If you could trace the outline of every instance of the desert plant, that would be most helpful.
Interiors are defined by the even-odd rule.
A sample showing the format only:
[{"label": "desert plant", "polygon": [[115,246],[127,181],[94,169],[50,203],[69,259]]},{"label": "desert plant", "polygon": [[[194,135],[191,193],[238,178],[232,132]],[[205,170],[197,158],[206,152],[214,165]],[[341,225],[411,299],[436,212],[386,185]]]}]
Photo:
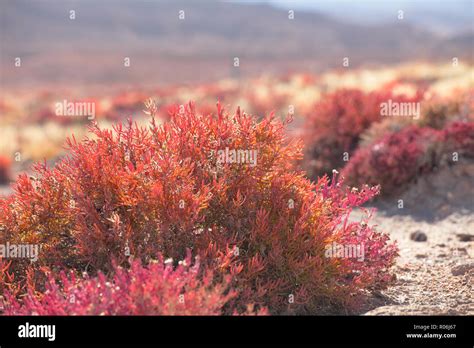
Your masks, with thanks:
[{"label": "desert plant", "polygon": [[447,125],[442,131],[442,141],[444,150],[444,154],[452,157],[453,152],[457,152],[459,156],[464,157],[474,158],[474,122],[454,122]]},{"label": "desert plant", "polygon": [[444,129],[438,130],[426,127],[409,126],[395,132],[389,133],[377,141],[358,149],[342,172],[348,185],[357,185],[361,183],[380,184],[383,195],[391,195],[405,189],[409,183],[414,181],[419,175],[428,173],[448,163],[453,164],[453,154],[456,153],[459,158],[466,157],[474,157],[474,122],[455,122],[446,125]]},{"label": "desert plant", "polygon": [[422,92],[418,92],[412,97],[394,94],[390,88],[384,88],[377,91],[366,93],[357,89],[341,89],[323,96],[315,106],[313,112],[307,116],[304,128],[304,136],[306,147],[304,167],[312,178],[329,173],[334,169],[342,168],[345,164],[344,159],[345,151],[350,155],[357,147],[362,133],[372,125],[382,120],[380,109],[381,103],[390,99],[395,102],[411,102],[421,100]]},{"label": "desert plant", "polygon": [[235,291],[229,290],[230,278],[226,277],[220,284],[213,284],[213,271],[200,272],[198,260],[191,266],[191,257],[189,256],[174,269],[171,260],[165,261],[160,257],[146,266],[142,266],[139,260],[132,261],[129,270],[115,265],[113,273],[110,279],[100,272],[96,277],[91,277],[86,274],[79,278],[72,270],[69,274],[61,272],[58,280],[49,273],[45,293],[37,293],[35,288],[29,287],[26,295],[20,301],[16,298],[15,294],[7,291],[3,305],[5,315],[218,315],[222,313],[222,308],[230,298],[235,297]]},{"label": "desert plant", "polygon": [[[367,226],[366,222],[346,223],[351,209],[362,204],[377,193],[377,189],[366,187],[358,191],[345,190],[335,176],[332,180],[324,177],[313,183],[295,169],[295,161],[301,158],[301,143],[289,140],[285,134],[285,123],[269,115],[260,122],[239,110],[230,115],[218,104],[216,114],[207,116],[197,114],[193,103],[173,109],[170,121],[158,126],[153,119],[149,128],[141,128],[131,122],[126,126],[119,124],[112,130],[90,127],[94,137],[78,142],[73,138],[68,141],[70,155],[51,169],[43,165],[36,165],[36,178],[23,175],[17,181],[14,195],[0,201],[0,241],[35,243],[42,245],[40,259],[33,266],[26,260],[14,260],[10,268],[17,282],[26,280],[26,271],[44,266],[54,269],[88,270],[92,274],[98,272],[113,273],[112,257],[121,265],[126,265],[131,254],[146,264],[158,253],[176,260],[182,259],[188,249],[201,258],[202,264],[222,275],[231,274],[232,286],[238,295],[228,301],[227,312],[245,311],[248,303],[254,303],[256,308],[268,307],[271,313],[315,313],[338,309],[353,303],[358,290],[384,286],[390,279],[389,269],[397,252],[386,235]],[[365,246],[367,258],[362,262],[349,258],[326,258],[325,247],[332,243],[344,244],[349,242]],[[237,150],[242,155],[245,160],[236,161]],[[235,150],[234,157],[224,154]]]},{"label": "desert plant", "polygon": [[423,101],[422,108],[422,114],[420,118],[417,122],[418,125],[424,127],[429,127],[441,130],[450,123],[462,121],[474,122],[472,110],[473,90],[466,90],[457,91],[453,96],[447,97],[441,97],[435,94]]},{"label": "desert plant", "polygon": [[431,171],[436,163],[436,153],[433,148],[436,138],[440,136],[436,131],[430,128],[420,128],[416,126],[409,126],[397,132],[387,134],[386,136],[372,144],[358,149],[342,172],[347,184],[352,185],[357,185],[362,181],[371,184],[377,183],[381,185],[382,194],[389,195],[394,193],[404,188],[406,184],[413,180],[422,173]]}]

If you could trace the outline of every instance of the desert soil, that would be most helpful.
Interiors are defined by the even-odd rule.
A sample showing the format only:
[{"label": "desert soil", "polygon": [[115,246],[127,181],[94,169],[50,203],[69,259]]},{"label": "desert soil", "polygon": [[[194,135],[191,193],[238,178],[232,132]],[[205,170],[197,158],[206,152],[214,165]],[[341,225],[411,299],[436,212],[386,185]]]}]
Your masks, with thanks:
[{"label": "desert soil", "polygon": [[[474,167],[472,162],[449,167],[423,178],[412,186],[404,193],[394,199],[378,204],[380,210],[376,213],[373,221],[379,229],[387,232],[398,243],[400,255],[394,269],[396,279],[394,284],[373,298],[374,308],[367,311],[365,315],[474,315]],[[400,198],[404,200],[404,209],[399,209],[397,203]]]},{"label": "desert soil", "polygon": [[[374,221],[383,231],[390,231],[391,238],[397,241],[400,255],[394,270],[396,277],[395,284],[379,294],[378,302],[380,306],[364,314],[371,315],[457,315],[474,314],[474,293],[473,286],[474,264],[474,235],[468,231],[474,231],[474,216],[454,214],[449,217],[435,223],[417,221],[409,216],[377,216]],[[426,235],[427,241],[417,241],[410,238],[413,233],[418,237]]]}]

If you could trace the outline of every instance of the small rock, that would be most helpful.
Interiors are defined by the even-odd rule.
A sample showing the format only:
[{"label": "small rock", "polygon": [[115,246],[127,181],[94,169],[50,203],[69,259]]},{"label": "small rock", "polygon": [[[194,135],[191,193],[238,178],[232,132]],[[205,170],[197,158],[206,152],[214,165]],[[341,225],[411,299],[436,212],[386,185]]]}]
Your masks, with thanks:
[{"label": "small rock", "polygon": [[474,262],[472,263],[461,264],[456,266],[451,269],[451,273],[455,276],[458,276],[463,275],[472,270],[474,270]]},{"label": "small rock", "polygon": [[399,278],[398,276],[398,280],[401,284],[405,284],[412,283],[414,282],[412,278],[409,276],[400,276]]},{"label": "small rock", "polygon": [[417,231],[411,233],[410,238],[411,240],[419,242],[423,242],[427,241],[427,237],[425,233],[421,231],[417,230]]},{"label": "small rock", "polygon": [[411,271],[411,268],[406,265],[399,265],[398,268],[400,271],[406,272]]},{"label": "small rock", "polygon": [[427,256],[426,254],[418,254],[414,256],[419,259],[424,258],[428,257]]},{"label": "small rock", "polygon": [[461,234],[456,234],[456,235],[461,242],[467,242],[474,241],[474,235],[469,234],[465,233],[459,233]]}]

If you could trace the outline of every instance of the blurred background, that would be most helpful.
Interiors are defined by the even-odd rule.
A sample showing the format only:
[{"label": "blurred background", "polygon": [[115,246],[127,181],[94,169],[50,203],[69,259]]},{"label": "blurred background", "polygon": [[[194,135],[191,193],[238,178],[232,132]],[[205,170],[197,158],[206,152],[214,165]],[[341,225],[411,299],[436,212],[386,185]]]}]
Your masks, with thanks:
[{"label": "blurred background", "polygon": [[[1,56],[2,88],[58,87],[65,86],[109,87],[111,83],[132,86],[153,86],[171,83],[204,82],[235,76],[237,72],[233,68],[233,57],[239,57],[241,63],[237,74],[242,77],[255,76],[264,73],[281,73],[297,71],[318,72],[341,66],[342,57],[349,57],[351,68],[417,60],[444,61],[453,57],[471,61],[473,54],[473,4],[472,0],[438,1],[416,0],[363,1],[336,0],[332,1],[310,0],[223,1],[103,0],[59,1],[1,0]],[[22,68],[17,70],[13,64],[15,57],[22,57]],[[123,65],[124,57],[129,57],[132,65],[126,70]],[[294,19],[289,19],[289,10],[294,10]],[[75,11],[75,19],[70,19],[70,11]]]},{"label": "blurred background", "polygon": [[473,2],[469,0],[442,1],[404,0],[374,1],[321,0],[203,1],[99,0],[63,1],[0,0],[0,163],[4,163],[4,178],[0,183],[7,184],[20,172],[28,170],[32,162],[46,160],[53,163],[64,154],[63,141],[72,134],[81,139],[90,121],[87,117],[58,117],[54,106],[63,101],[86,101],[95,105],[95,120],[107,126],[131,116],[139,122],[148,122],[143,112],[145,100],[151,97],[158,103],[160,116],[166,120],[169,105],[195,100],[201,112],[212,112],[218,99],[233,110],[237,105],[260,116],[273,110],[284,117],[290,104],[295,107],[295,121],[292,131],[298,136],[306,117],[325,93],[344,88],[357,88],[367,92],[394,83],[406,90],[421,88],[442,95],[451,95],[458,90],[468,91],[472,88],[473,38]]}]

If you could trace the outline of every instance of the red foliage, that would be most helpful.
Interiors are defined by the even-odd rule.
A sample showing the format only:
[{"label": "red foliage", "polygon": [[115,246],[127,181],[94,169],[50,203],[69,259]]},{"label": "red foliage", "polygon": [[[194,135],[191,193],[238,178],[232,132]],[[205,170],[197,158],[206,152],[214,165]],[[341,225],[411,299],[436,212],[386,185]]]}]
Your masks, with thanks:
[{"label": "red foliage", "polygon": [[407,127],[398,132],[390,133],[381,139],[368,146],[358,149],[342,172],[347,184],[358,185],[362,183],[373,184],[380,184],[384,195],[389,195],[404,189],[407,184],[423,173],[427,173],[447,162],[453,164],[452,157],[453,152],[457,152],[460,158],[465,157],[474,157],[474,122],[456,122],[449,125],[444,129],[438,130],[426,127],[422,128],[414,126]]},{"label": "red foliage", "polygon": [[442,135],[442,140],[447,152],[458,152],[460,156],[464,156],[474,158],[474,122],[454,122],[449,125],[443,130]]},{"label": "red foliage", "polygon": [[311,177],[329,173],[334,169],[342,168],[345,163],[343,159],[344,152],[350,153],[355,150],[359,142],[361,133],[373,123],[381,121],[380,104],[390,99],[395,102],[409,102],[418,101],[421,97],[421,92],[417,93],[413,98],[402,95],[394,95],[389,87],[378,91],[365,93],[357,89],[342,89],[326,95],[316,105],[313,113],[307,117],[305,126],[306,162],[307,171]]},{"label": "red foliage", "polygon": [[132,262],[129,269],[118,267],[114,268],[113,276],[109,279],[101,272],[94,279],[86,275],[81,279],[71,271],[68,276],[62,271],[59,277],[59,282],[49,273],[46,285],[46,292],[38,294],[31,286],[28,290],[27,294],[20,302],[13,293],[7,292],[3,306],[5,315],[218,315],[222,313],[222,308],[228,300],[236,295],[234,291],[228,291],[230,278],[226,277],[222,283],[213,284],[213,272],[207,270],[201,278],[198,261],[191,267],[191,258],[189,255],[186,260],[182,262],[174,269],[170,261],[164,263],[161,257],[144,268],[138,260]]},{"label": "red foliage", "polygon": [[[0,241],[38,243],[42,246],[40,258],[34,267],[46,266],[55,268],[113,272],[111,258],[116,259],[119,265],[126,264],[130,253],[147,264],[153,255],[159,254],[181,260],[188,248],[201,257],[202,263],[220,273],[233,275],[232,285],[239,295],[229,300],[227,308],[229,312],[245,310],[248,302],[267,308],[273,313],[316,313],[349,305],[359,290],[383,286],[390,277],[387,272],[392,263],[397,250],[387,242],[387,237],[362,223],[344,224],[353,207],[361,205],[377,193],[375,187],[352,192],[341,188],[341,182],[323,177],[313,184],[294,168],[294,161],[301,158],[301,143],[289,141],[284,133],[285,125],[270,115],[260,122],[239,110],[231,116],[218,105],[216,116],[196,114],[193,103],[183,109],[175,108],[170,121],[158,127],[153,120],[149,128],[141,128],[131,123],[126,127],[119,124],[112,131],[91,127],[94,137],[79,143],[72,139],[69,144],[71,154],[53,169],[37,166],[38,179],[21,176],[11,197],[0,201],[0,226],[3,230]],[[365,245],[367,258],[362,262],[349,258],[326,258],[325,246],[331,243],[348,244]],[[257,163],[219,163],[219,151],[226,149],[257,150]],[[21,282],[30,265],[25,261],[15,260],[10,268]]]}]

